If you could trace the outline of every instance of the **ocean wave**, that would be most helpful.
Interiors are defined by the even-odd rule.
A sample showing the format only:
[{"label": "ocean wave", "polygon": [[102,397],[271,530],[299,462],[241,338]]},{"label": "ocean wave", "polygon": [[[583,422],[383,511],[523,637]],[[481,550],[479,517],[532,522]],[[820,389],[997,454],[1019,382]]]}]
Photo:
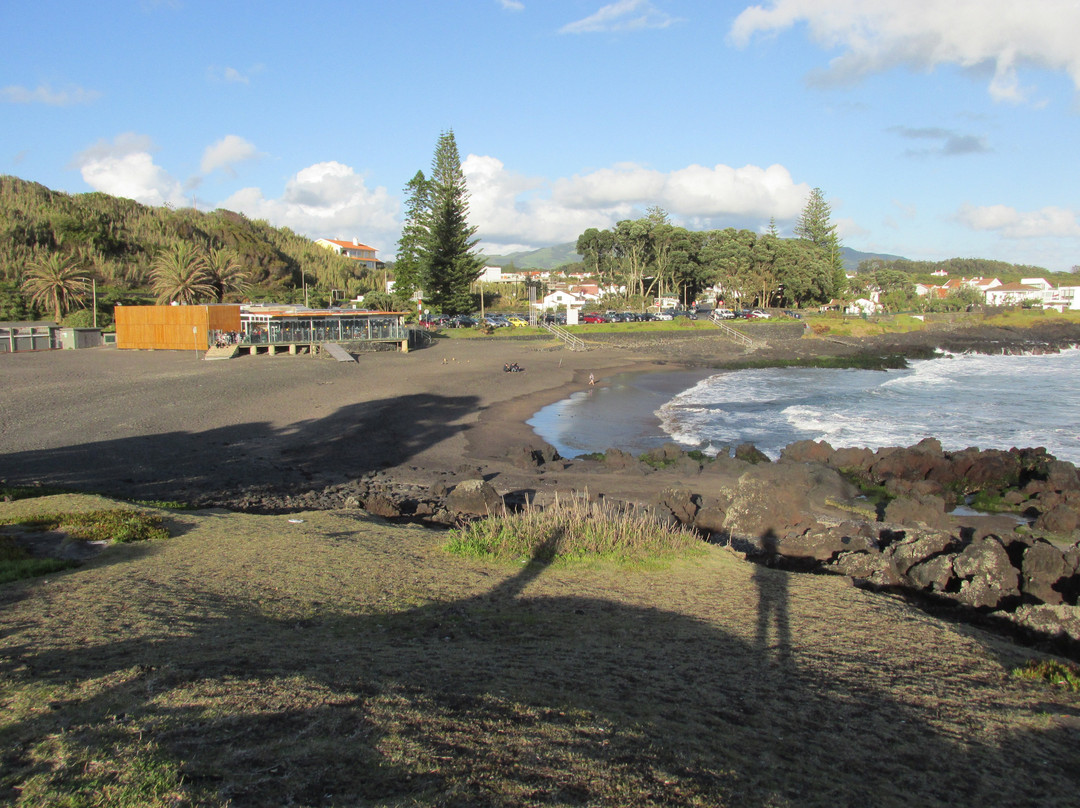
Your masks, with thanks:
[{"label": "ocean wave", "polygon": [[906,446],[932,435],[948,450],[1043,446],[1059,458],[1080,464],[1080,390],[1074,381],[1080,371],[1080,349],[1045,355],[990,355],[960,354],[913,362],[910,368],[888,371],[788,368],[717,372],[704,378],[685,376],[685,390],[663,394],[665,376],[659,374],[604,395],[576,397],[566,417],[556,417],[553,410],[531,422],[538,433],[567,457],[616,446],[637,453],[669,440],[708,452],[749,441],[774,459],[787,444],[800,440],[825,440],[835,446]]}]

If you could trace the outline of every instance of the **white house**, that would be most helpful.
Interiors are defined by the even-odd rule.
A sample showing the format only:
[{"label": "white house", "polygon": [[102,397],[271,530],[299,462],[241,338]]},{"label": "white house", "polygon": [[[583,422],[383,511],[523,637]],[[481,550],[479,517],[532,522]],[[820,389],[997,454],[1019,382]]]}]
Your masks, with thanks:
[{"label": "white house", "polygon": [[856,300],[848,304],[844,309],[844,313],[859,316],[878,314],[883,308],[880,303],[880,291],[876,289],[872,289],[867,291],[867,296]]},{"label": "white house", "polygon": [[588,301],[586,297],[572,293],[566,290],[555,290],[544,296],[540,303],[540,307],[544,309],[554,309],[564,306],[579,308],[583,307]]},{"label": "white house", "polygon": [[370,268],[374,269],[378,267],[377,250],[370,246],[360,243],[355,237],[350,241],[320,238],[315,241],[317,245],[359,262]]},{"label": "white house", "polygon": [[1000,285],[985,291],[986,304],[992,306],[1000,306],[1019,305],[1026,301],[1039,302],[1043,301],[1044,290],[1034,285],[1014,282]]}]

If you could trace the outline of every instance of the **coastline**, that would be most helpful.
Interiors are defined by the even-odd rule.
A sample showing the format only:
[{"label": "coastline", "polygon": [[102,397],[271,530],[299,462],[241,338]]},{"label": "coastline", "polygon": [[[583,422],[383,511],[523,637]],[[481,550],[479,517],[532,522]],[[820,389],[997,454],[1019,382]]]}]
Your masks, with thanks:
[{"label": "coastline", "polygon": [[[801,440],[824,441],[838,447],[877,448],[912,445],[929,436],[938,437],[946,449],[956,451],[971,446],[994,449],[1042,447],[1058,459],[1080,465],[1080,400],[1068,382],[1080,371],[1080,348],[1065,348],[1054,354],[1028,355],[943,354],[935,358],[910,360],[909,367],[889,369],[776,367],[742,370],[670,370],[615,374],[603,388],[582,390],[543,408],[527,421],[539,438],[553,446],[564,459],[603,453],[613,447],[637,456],[672,442],[707,455],[749,443],[775,461],[787,445]],[[980,409],[980,404],[991,401],[992,409]]]},{"label": "coastline", "polygon": [[[769,345],[750,354],[714,332],[596,340],[586,352],[570,352],[553,340],[438,340],[429,348],[408,353],[360,354],[357,364],[343,364],[304,357],[242,357],[224,362],[204,362],[185,352],[117,352],[114,348],[4,355],[5,405],[0,416],[0,479],[11,485],[41,485],[142,498],[236,505],[251,491],[304,492],[371,476],[425,486],[482,477],[501,492],[579,490],[599,482],[585,469],[537,470],[515,462],[515,451],[543,444],[527,422],[545,407],[588,389],[588,376],[593,373],[600,393],[622,374],[674,371],[707,375],[748,362],[835,356],[923,355],[937,347],[953,351],[1051,350],[1080,344],[1080,324],[1055,322],[1031,329],[972,328],[925,331],[862,339],[770,338]],[[602,485],[608,495],[650,499],[653,492],[632,473],[606,473]],[[518,362],[524,373],[503,373],[507,361]]]}]

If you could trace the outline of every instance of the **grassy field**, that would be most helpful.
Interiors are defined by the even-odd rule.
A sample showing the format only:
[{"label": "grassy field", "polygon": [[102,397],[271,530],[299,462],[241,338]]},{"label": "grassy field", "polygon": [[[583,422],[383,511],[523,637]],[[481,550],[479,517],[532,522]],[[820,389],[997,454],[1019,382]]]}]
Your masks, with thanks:
[{"label": "grassy field", "polygon": [[[357,511],[264,516],[218,512],[160,512],[171,538],[112,546],[80,568],[0,587],[0,803],[23,806],[771,805],[1074,805],[1080,778],[1080,694],[1011,674],[1035,655],[974,629],[942,623],[891,598],[862,592],[839,578],[795,575],[745,564],[719,548],[700,548],[660,564],[506,562],[447,553],[448,534],[418,527],[392,526]],[[100,509],[100,501],[65,495],[0,504],[0,521],[40,514]]]},{"label": "grassy field", "polygon": [[[880,315],[865,318],[832,312],[823,314],[815,311],[801,312],[802,320],[817,336],[863,337],[923,330],[928,327],[925,320],[909,313]],[[1010,309],[986,316],[982,312],[953,314],[948,317],[956,325],[990,325],[1002,327],[1025,328],[1036,324],[1056,321],[1080,323],[1080,311],[1068,311],[1060,313],[1038,309]],[[670,321],[630,323],[584,324],[566,327],[568,331],[582,337],[591,334],[618,334],[625,333],[646,335],[693,331],[712,334],[716,328],[705,319],[693,321],[683,317]],[[539,328],[495,328],[490,334],[476,328],[444,329],[437,332],[439,338],[462,339],[487,338],[494,339],[541,335],[548,333]],[[793,323],[798,321],[785,317],[778,317],[765,321],[729,321],[731,325],[750,334],[769,323]],[[928,315],[933,318],[941,315]]]}]

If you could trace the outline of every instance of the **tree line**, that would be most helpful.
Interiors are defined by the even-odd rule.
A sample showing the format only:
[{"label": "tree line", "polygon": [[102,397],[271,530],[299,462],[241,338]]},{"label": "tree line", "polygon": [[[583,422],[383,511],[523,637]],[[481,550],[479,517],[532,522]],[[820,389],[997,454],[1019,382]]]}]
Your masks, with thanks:
[{"label": "tree line", "polygon": [[640,219],[619,221],[612,229],[590,228],[580,235],[575,246],[587,272],[594,274],[601,284],[625,288],[626,297],[642,300],[673,294],[686,302],[698,299],[705,289],[719,284],[726,302],[746,306],[801,306],[821,304],[843,296],[847,287],[836,228],[830,221],[831,210],[820,189],[814,188],[796,225],[794,239],[780,238],[773,220],[765,234],[743,229],[695,231],[672,224],[665,210],[654,206]]}]

